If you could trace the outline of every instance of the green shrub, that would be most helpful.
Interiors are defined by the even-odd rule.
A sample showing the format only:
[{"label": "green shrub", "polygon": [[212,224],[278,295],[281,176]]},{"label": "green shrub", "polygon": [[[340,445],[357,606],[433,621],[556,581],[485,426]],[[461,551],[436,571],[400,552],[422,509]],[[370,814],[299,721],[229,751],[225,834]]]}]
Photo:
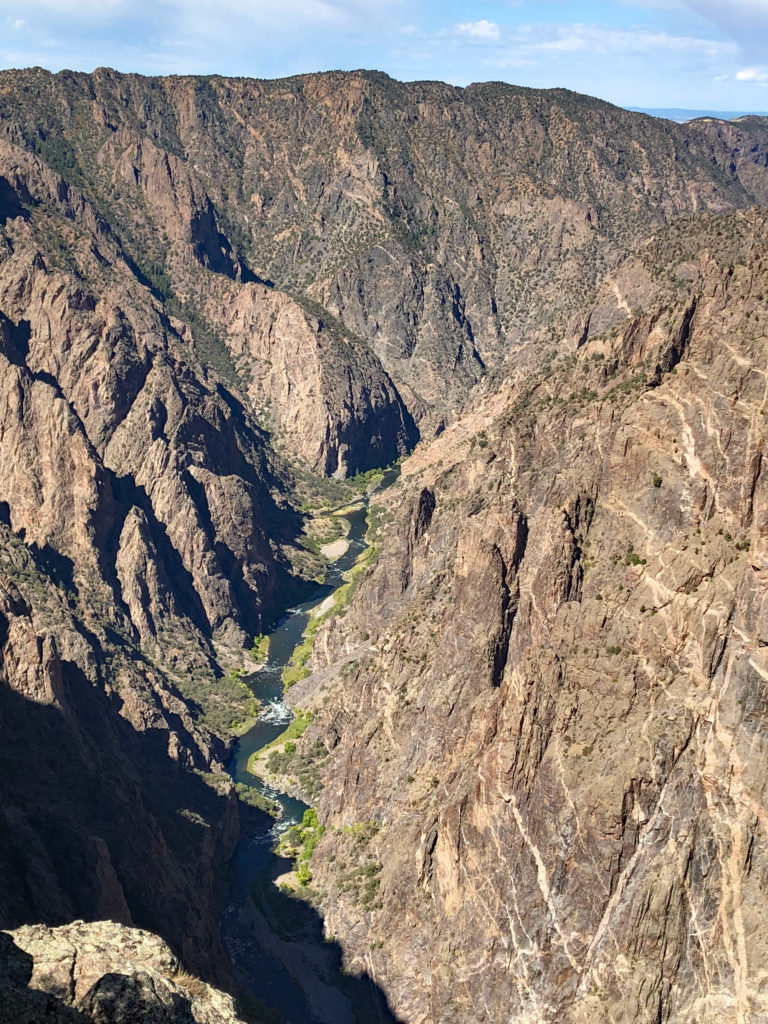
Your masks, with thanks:
[{"label": "green shrub", "polygon": [[647,563],[646,559],[641,558],[636,552],[630,551],[625,558],[625,564],[635,566],[648,564]]},{"label": "green shrub", "polygon": [[254,636],[252,648],[250,652],[250,657],[256,662],[260,664],[268,661],[270,640],[268,636],[260,635]]}]

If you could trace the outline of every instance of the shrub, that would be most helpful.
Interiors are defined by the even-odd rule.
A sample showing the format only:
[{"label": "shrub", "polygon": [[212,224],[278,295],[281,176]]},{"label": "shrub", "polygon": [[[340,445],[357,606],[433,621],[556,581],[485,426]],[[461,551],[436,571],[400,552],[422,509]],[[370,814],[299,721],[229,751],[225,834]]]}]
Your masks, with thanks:
[{"label": "shrub", "polygon": [[634,566],[643,565],[647,564],[646,559],[642,559],[636,552],[630,551],[625,558],[625,564]]}]

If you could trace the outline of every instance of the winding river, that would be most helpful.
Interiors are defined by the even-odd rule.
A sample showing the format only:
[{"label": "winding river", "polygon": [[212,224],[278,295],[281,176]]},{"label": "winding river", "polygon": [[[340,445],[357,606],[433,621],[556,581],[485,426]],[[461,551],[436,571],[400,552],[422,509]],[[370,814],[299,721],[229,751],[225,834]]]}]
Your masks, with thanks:
[{"label": "winding river", "polygon": [[[366,546],[365,540],[368,497],[357,508],[343,514],[349,523],[348,550],[329,567],[325,582],[303,603],[289,610],[270,635],[268,664],[245,680],[261,702],[262,712],[256,725],[239,739],[229,769],[234,781],[247,784],[280,804],[283,816],[272,827],[241,840],[233,857],[227,906],[222,919],[222,936],[238,985],[278,1013],[284,1024],[351,1024],[360,1020],[387,1020],[375,992],[362,990],[359,982],[350,982],[341,969],[339,948],[323,940],[321,919],[309,905],[279,891],[273,882],[291,866],[273,852],[282,832],[301,820],[307,805],[290,796],[274,790],[247,771],[248,758],[282,733],[294,715],[284,702],[281,674],[301,639],[312,611],[344,582],[344,573],[351,569]],[[399,466],[386,471],[375,492],[391,485],[399,474]]]}]

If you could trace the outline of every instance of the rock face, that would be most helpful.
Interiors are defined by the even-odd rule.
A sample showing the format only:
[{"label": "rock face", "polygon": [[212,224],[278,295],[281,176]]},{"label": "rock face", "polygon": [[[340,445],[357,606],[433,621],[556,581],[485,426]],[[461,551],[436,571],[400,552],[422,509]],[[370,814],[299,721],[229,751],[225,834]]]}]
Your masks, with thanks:
[{"label": "rock face", "polygon": [[[290,567],[269,544],[290,536],[291,520],[273,494],[281,486],[274,476],[266,439],[233,395],[214,381],[206,383],[181,335],[172,327],[154,296],[135,278],[113,233],[83,197],[37,159],[3,143],[0,168],[14,195],[29,202],[36,214],[7,219],[2,229],[5,257],[0,264],[0,428],[3,437],[0,478],[12,528],[39,549],[51,549],[72,563],[73,583],[100,591],[115,623],[154,643],[172,631],[239,644],[259,631],[260,622],[275,606],[275,583]],[[156,592],[139,597],[135,580],[148,558],[157,567],[145,584]]]},{"label": "rock face", "polygon": [[49,928],[39,924],[0,934],[0,1020],[5,1024],[37,1024],[42,1020],[65,1024],[203,1024],[240,1024],[231,998],[182,971],[178,960],[165,943],[153,934],[106,921],[89,924],[77,921],[65,927]]},{"label": "rock face", "polygon": [[229,350],[247,389],[252,405],[274,430],[274,439],[321,475],[341,477],[389,464],[411,449],[418,435],[412,419],[394,385],[373,353],[337,320],[311,302],[303,306],[279,292],[257,284],[248,284],[211,316],[226,325]]},{"label": "rock face", "polygon": [[[103,916],[161,931],[187,963],[214,977],[227,977],[218,931],[219,902],[213,876],[231,853],[238,834],[237,802],[224,769],[225,746],[198,721],[194,705],[211,711],[230,692],[220,678],[216,655],[226,648],[239,650],[275,606],[275,587],[291,579],[280,541],[290,536],[296,518],[281,496],[266,439],[232,395],[206,375],[150,290],[137,279],[118,240],[84,195],[36,157],[4,142],[0,146],[0,175],[4,183],[0,249],[0,736],[4,886],[0,901],[0,920],[5,928],[43,920],[50,924]],[[210,723],[222,736],[241,711],[233,700]]]},{"label": "rock face", "polygon": [[76,918],[107,918],[161,932],[188,966],[211,978],[225,979],[228,971],[219,936],[219,898],[215,877],[232,852],[240,830],[237,803],[230,779],[223,771],[224,746],[195,721],[170,677],[92,610],[86,620],[77,601],[46,570],[41,552],[37,557],[5,526],[0,526],[0,828],[4,837],[0,852],[0,869],[7,882],[0,894],[0,919],[6,928],[39,921],[62,925]]},{"label": "rock face", "polygon": [[295,756],[316,760],[325,832],[312,861],[313,884],[322,894],[327,929],[345,944],[350,968],[366,969],[384,989],[404,1021],[712,1022],[768,1020],[763,980],[768,922],[762,893],[767,867],[765,825],[765,474],[766,220],[762,212],[684,222],[662,233],[608,279],[587,314],[588,329],[552,348],[519,355],[507,381],[411,458],[377,518],[384,526],[378,563],[365,577],[346,617],[331,622],[314,642],[315,675],[291,688],[291,700],[316,712]]},{"label": "rock face", "polygon": [[[235,368],[287,453],[321,471],[342,475],[402,453],[414,440],[413,417],[427,434],[463,402],[469,390],[526,337],[559,335],[603,275],[660,224],[683,213],[745,206],[768,195],[763,119],[674,125],[561,90],[537,91],[493,83],[458,89],[437,83],[400,84],[376,72],[330,73],[270,82],[215,77],[151,79],[100,69],[90,75],[32,70],[1,73],[0,136],[38,156],[86,194],[119,240],[139,277],[151,284],[170,312],[186,320],[203,359],[235,380]],[[25,207],[13,185],[4,192],[10,216]]]},{"label": "rock face", "polygon": [[[428,435],[381,512],[382,552],[346,616],[324,627],[315,644],[315,676],[292,691],[317,713],[296,756],[321,759],[323,837],[313,866],[329,926],[410,1024],[479,1021],[744,1021],[765,1018],[763,876],[764,591],[768,577],[768,485],[764,479],[766,219],[748,207],[768,199],[765,120],[670,125],[562,91],[394,82],[373,73],[319,75],[279,82],[125,76],[103,69],[91,75],[0,72],[0,675],[0,870],[0,925],[9,928],[104,918],[157,931],[199,975],[224,978],[216,879],[238,836],[238,811],[220,739],[253,711],[249,693],[221,672],[300,589],[293,567],[302,522],[290,495],[298,476],[284,457],[338,478],[388,462]],[[151,967],[115,980],[109,953],[79,987],[41,997],[52,1019],[111,1019],[129,997],[135,1018],[199,1012]],[[80,970],[66,951],[63,974]]]}]

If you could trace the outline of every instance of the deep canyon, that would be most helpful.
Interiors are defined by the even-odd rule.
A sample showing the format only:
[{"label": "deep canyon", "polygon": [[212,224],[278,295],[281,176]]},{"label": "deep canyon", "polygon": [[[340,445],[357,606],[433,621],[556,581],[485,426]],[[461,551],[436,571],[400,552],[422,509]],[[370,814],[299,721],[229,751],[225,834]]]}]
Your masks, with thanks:
[{"label": "deep canyon", "polygon": [[[768,611],[768,359],[768,118],[666,122],[567,91],[397,82],[378,72],[327,73],[274,80],[0,71],[0,795],[0,1021],[287,1021],[258,972],[245,985],[221,925],[244,849],[274,828],[265,797],[284,792],[314,809],[306,822],[282,820],[283,875],[253,886],[253,919],[277,950],[292,913],[317,940],[298,969],[292,952],[281,962],[316,979],[316,1018],[447,1024],[768,1022],[766,746]],[[330,570],[325,602],[280,661],[294,723],[254,768],[270,786],[244,771],[237,745],[283,698],[258,689],[270,672],[266,641],[309,602]],[[350,507],[362,518],[342,576],[332,566]],[[376,492],[377,471],[399,462],[400,472]]]}]

